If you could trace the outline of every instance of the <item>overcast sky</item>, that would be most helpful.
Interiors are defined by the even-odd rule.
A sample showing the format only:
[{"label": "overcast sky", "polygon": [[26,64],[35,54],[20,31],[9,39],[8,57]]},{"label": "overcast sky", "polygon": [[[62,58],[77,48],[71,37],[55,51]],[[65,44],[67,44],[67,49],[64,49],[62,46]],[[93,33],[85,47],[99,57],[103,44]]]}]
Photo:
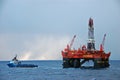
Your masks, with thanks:
[{"label": "overcast sky", "polygon": [[8,60],[12,59],[15,55],[16,54],[18,54],[18,58],[24,60],[47,60],[62,59],[61,52],[71,40],[74,34],[78,35],[77,36],[74,43],[73,47],[77,48],[81,46],[82,45],[87,43],[88,33],[88,21],[90,17],[92,17],[94,21],[95,34],[96,48],[99,49],[99,46],[102,41],[103,37],[105,33],[107,34],[105,42],[105,51],[108,52],[110,51],[112,53],[110,59],[113,60],[120,60],[120,7],[120,0],[0,0],[0,60]]}]

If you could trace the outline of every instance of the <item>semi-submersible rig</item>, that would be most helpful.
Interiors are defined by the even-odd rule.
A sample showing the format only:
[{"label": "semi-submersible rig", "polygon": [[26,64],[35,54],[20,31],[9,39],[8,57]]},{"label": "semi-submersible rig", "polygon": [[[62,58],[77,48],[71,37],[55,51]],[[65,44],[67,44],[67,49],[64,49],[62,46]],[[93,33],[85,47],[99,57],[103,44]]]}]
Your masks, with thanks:
[{"label": "semi-submersible rig", "polygon": [[104,45],[106,34],[104,34],[103,40],[101,44],[100,45],[100,49],[98,50],[95,49],[95,45],[94,34],[93,19],[91,17],[89,20],[88,27],[89,25],[88,30],[88,37],[87,48],[84,44],[81,48],[76,49],[78,50],[72,49],[70,48],[72,47],[75,37],[76,39],[76,35],[75,34],[70,44],[68,44],[66,48],[62,51],[63,62],[62,66],[63,64],[63,68],[72,68],[70,67],[77,68],[88,67],[90,66],[81,66],[87,61],[92,60],[93,62],[93,66],[90,67],[96,68],[106,68],[110,66],[109,61],[109,59],[111,52],[105,53],[104,49]]}]

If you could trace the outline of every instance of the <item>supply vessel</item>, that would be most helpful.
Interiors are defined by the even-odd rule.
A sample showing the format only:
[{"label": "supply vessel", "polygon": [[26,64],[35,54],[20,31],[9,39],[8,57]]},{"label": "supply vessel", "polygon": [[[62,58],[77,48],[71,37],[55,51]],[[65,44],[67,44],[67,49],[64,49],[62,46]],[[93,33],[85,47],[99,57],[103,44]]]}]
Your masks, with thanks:
[{"label": "supply vessel", "polygon": [[17,54],[7,65],[9,66],[7,67],[13,68],[17,67],[22,68],[29,68],[38,67],[38,65],[30,64],[22,64],[21,61],[20,62],[17,58]]},{"label": "supply vessel", "polygon": [[[73,49],[71,48],[74,42],[74,40],[76,37],[76,35],[74,35],[73,40],[72,38],[70,45],[69,43],[65,49],[61,51],[63,59],[63,68],[73,68],[71,67],[76,68],[88,67],[97,68],[106,68],[110,66],[109,61],[109,59],[111,52],[106,53],[104,50],[104,46],[106,34],[105,33],[101,44],[100,45],[100,49],[97,50],[95,47],[94,31],[93,20],[92,18],[89,18],[88,27],[88,38],[87,45],[88,46],[84,45],[80,48],[76,49]],[[93,61],[93,66],[83,66],[84,63],[88,61]]]}]

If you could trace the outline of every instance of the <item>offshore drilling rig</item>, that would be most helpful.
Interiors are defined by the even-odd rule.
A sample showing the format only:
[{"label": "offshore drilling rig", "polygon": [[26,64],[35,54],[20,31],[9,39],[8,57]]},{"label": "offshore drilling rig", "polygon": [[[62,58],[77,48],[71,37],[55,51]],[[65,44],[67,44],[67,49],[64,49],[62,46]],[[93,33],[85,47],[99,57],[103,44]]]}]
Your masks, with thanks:
[{"label": "offshore drilling rig", "polygon": [[[89,20],[88,27],[89,25],[88,30],[88,37],[87,48],[84,44],[81,48],[76,49],[78,50],[72,49],[71,48],[74,42],[74,40],[76,37],[76,35],[74,35],[73,39],[72,39],[70,44],[68,44],[66,48],[62,51],[63,62],[62,66],[63,64],[63,68],[72,68],[70,67],[76,68],[80,68],[84,67],[82,66],[86,61],[90,61],[91,59],[93,62],[93,66],[91,67],[96,68],[106,68],[110,66],[109,61],[109,59],[111,52],[105,53],[104,49],[104,45],[106,34],[104,35],[102,43],[100,45],[100,49],[98,50],[96,50],[95,46],[94,33],[93,20],[91,17]],[[88,67],[87,65],[86,67]]]}]

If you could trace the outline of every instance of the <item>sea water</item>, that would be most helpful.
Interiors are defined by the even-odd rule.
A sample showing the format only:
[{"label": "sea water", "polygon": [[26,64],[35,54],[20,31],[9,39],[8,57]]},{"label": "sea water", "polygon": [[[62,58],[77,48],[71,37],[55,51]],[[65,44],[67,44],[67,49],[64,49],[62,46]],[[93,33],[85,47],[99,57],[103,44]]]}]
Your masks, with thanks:
[{"label": "sea water", "polygon": [[120,80],[120,61],[114,60],[115,61],[111,60],[110,62],[110,66],[109,68],[99,69],[87,69],[73,68],[69,68],[63,69],[62,66],[62,60],[52,60],[44,61],[40,60],[42,61],[22,61],[22,63],[35,64],[39,66],[36,68],[9,68],[7,65],[8,62],[9,64],[9,61],[0,61],[0,80]]}]

